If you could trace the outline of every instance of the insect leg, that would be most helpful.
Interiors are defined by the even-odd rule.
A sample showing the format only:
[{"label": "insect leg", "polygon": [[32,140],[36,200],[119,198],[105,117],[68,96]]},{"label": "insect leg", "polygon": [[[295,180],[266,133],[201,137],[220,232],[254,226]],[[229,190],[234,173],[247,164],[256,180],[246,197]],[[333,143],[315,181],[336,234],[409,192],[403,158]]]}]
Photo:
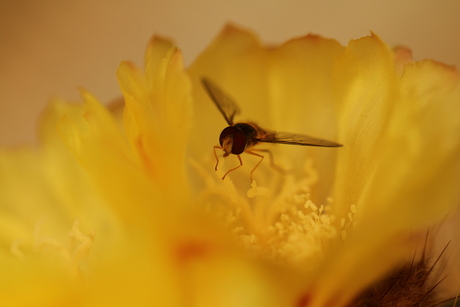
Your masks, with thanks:
[{"label": "insect leg", "polygon": [[223,148],[219,146],[215,146],[213,147],[214,151],[215,158],[216,160],[215,171],[217,171],[218,166],[219,162],[218,155],[217,157],[216,149],[221,149]]},{"label": "insect leg", "polygon": [[[264,158],[264,156],[256,153],[252,151],[244,151],[247,153],[252,155],[257,156],[261,158],[260,160],[253,169],[250,173],[250,179],[252,183],[253,180],[253,173],[258,166],[260,165]],[[263,150],[258,150],[261,151],[265,151]]]},{"label": "insect leg", "polygon": [[[223,181],[227,175],[228,174],[233,171],[237,169],[243,165],[240,155],[236,155],[239,160],[240,163],[241,164],[227,171],[223,177],[222,178]],[[252,173],[251,174],[252,176]]]},{"label": "insect leg", "polygon": [[[256,151],[268,153],[269,157],[269,162],[271,167],[280,173],[284,175],[291,174],[293,173],[293,169],[289,169],[289,170],[283,168],[276,164],[275,165],[273,153],[268,149],[260,149],[256,148],[258,149],[251,149],[252,151]],[[261,160],[259,163],[260,164]]]}]

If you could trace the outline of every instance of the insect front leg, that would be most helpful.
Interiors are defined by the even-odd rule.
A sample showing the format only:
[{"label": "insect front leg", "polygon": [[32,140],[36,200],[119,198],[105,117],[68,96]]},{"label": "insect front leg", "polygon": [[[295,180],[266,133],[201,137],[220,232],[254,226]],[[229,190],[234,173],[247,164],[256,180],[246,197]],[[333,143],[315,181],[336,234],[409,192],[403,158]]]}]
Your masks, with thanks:
[{"label": "insect front leg", "polygon": [[[227,175],[228,174],[233,171],[237,169],[243,165],[240,155],[236,155],[239,160],[240,163],[241,164],[227,171],[223,177],[222,178],[223,181]],[[252,173],[251,174],[252,176]]]},{"label": "insect front leg", "polygon": [[[221,179],[224,180],[227,175],[231,172],[235,170],[243,165],[242,159],[241,159],[240,155],[236,155],[240,163],[239,165],[227,171]],[[219,146],[214,146],[214,155],[216,159],[215,171],[217,171],[219,162],[219,159],[216,152],[216,149],[223,149],[223,147]],[[225,158],[225,155],[224,156]]]},{"label": "insect front leg", "polygon": [[217,171],[218,166],[219,162],[218,155],[217,157],[216,149],[224,149],[220,146],[215,146],[213,147],[214,149],[214,155],[216,160],[215,171]]}]

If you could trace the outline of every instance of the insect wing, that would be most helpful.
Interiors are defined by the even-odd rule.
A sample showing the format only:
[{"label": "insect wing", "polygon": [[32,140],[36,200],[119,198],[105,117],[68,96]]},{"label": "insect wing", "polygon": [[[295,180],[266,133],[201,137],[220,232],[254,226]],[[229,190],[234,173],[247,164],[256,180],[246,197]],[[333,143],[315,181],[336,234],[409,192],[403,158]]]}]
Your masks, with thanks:
[{"label": "insect wing", "polygon": [[330,147],[341,147],[342,145],[334,142],[316,138],[310,136],[299,134],[288,133],[280,132],[272,132],[274,133],[269,133],[265,135],[261,138],[257,140],[261,142],[272,143],[285,144],[307,146]]},{"label": "insect wing", "polygon": [[230,127],[234,124],[233,119],[235,115],[240,113],[240,110],[237,104],[226,94],[218,87],[214,84],[207,78],[202,78],[202,82],[204,87],[215,104],[224,117]]}]

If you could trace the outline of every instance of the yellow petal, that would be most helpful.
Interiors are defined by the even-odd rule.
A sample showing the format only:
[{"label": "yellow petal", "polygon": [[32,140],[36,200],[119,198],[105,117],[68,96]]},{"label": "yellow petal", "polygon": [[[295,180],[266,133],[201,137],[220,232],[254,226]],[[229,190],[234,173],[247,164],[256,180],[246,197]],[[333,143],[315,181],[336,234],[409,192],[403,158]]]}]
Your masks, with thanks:
[{"label": "yellow petal", "polygon": [[258,40],[252,33],[230,25],[226,27],[216,39],[196,60],[188,70],[192,81],[194,100],[194,113],[199,120],[194,127],[192,135],[194,135],[193,142],[190,146],[193,156],[201,159],[209,154],[212,146],[218,144],[218,138],[219,134],[226,124],[224,119],[203,89],[201,78],[206,77],[213,81],[233,98],[241,107],[244,113],[242,117],[236,120],[248,118],[258,121],[262,124],[269,124],[270,119],[269,110],[269,94],[266,90],[267,70],[267,53]]},{"label": "yellow petal", "polygon": [[[327,128],[330,134],[335,134],[335,115],[331,93],[327,90],[330,86],[332,69],[335,60],[344,49],[335,41],[311,35],[291,40],[281,46],[273,48],[262,46],[257,37],[253,33],[228,25],[216,40],[193,64],[189,69],[194,85],[197,89],[195,94],[200,114],[213,114],[218,120],[206,119],[208,123],[220,122],[221,127],[224,122],[214,106],[202,89],[201,78],[206,77],[214,81],[240,105],[243,113],[240,119],[249,118],[253,120],[261,119],[259,123],[273,129],[285,128],[285,130],[300,129],[307,130],[298,133],[316,133],[323,131],[318,126]],[[326,118],[330,118],[330,125],[325,124]],[[317,114],[321,112],[329,115]]]},{"label": "yellow petal", "polygon": [[147,223],[150,221],[142,218],[148,216],[154,209],[152,205],[145,205],[145,201],[151,197],[161,195],[155,185],[151,185],[141,167],[133,157],[123,133],[109,112],[89,93],[83,92],[85,101],[83,105],[74,105],[61,103],[57,109],[58,115],[57,128],[65,143],[74,155],[76,159],[87,172],[95,184],[99,192],[124,221],[129,224],[143,220]]},{"label": "yellow petal", "polygon": [[[0,185],[2,189],[0,196],[1,209],[0,220],[0,228],[2,228],[2,239],[9,248],[15,248],[18,255],[31,252],[37,242],[37,237],[44,236],[52,236],[59,240],[67,240],[68,233],[76,219],[82,219],[81,228],[86,231],[93,230],[107,236],[107,242],[117,226],[117,219],[106,206],[100,204],[103,202],[96,188],[88,175],[77,162],[74,157],[64,145],[57,132],[56,128],[60,104],[55,104],[46,110],[40,124],[40,137],[44,145],[39,148],[26,148],[9,151],[3,151],[0,155]],[[95,225],[105,225],[101,229]]]},{"label": "yellow petal", "polygon": [[402,74],[404,70],[404,66],[409,63],[411,63],[414,61],[412,55],[412,50],[409,49],[404,47],[397,47],[393,49],[395,61],[395,67],[398,74]]},{"label": "yellow petal", "polygon": [[[84,93],[86,105],[57,104],[49,110],[43,128],[44,150],[47,154],[44,161],[63,163],[62,168],[54,169],[50,188],[74,184],[75,190],[68,194],[64,191],[59,202],[47,201],[40,203],[38,197],[44,196],[42,186],[33,181],[38,189],[36,193],[26,186],[31,194],[30,203],[36,206],[40,204],[59,212],[60,206],[74,208],[73,212],[66,213],[71,220],[75,216],[75,209],[82,208],[85,217],[92,212],[97,214],[106,199],[120,215],[122,209],[117,208],[116,200],[105,193],[114,194],[117,198],[136,192],[141,194],[124,205],[150,205],[156,211],[147,217],[155,226],[151,232],[140,232],[134,223],[143,223],[141,217],[131,214],[127,217],[135,219],[124,223],[131,227],[107,230],[110,221],[101,220],[97,225],[96,240],[90,251],[90,261],[84,262],[81,283],[69,281],[64,271],[52,261],[30,261],[30,254],[23,255],[25,262],[19,262],[10,255],[0,254],[0,261],[7,278],[0,279],[3,287],[2,300],[9,305],[33,304],[39,306],[79,304],[98,306],[102,305],[151,304],[162,306],[235,306],[251,306],[255,305],[272,306],[288,305],[296,302],[300,288],[285,278],[277,279],[286,274],[268,265],[263,265],[239,252],[230,242],[230,238],[206,219],[193,211],[177,212],[173,215],[162,212],[157,206],[162,204],[160,200],[144,194],[140,185],[129,185],[130,181],[125,181],[124,191],[108,190],[103,185],[117,179],[115,173],[103,178],[98,173],[105,169],[103,160],[98,159],[92,162],[87,155],[93,154],[95,143],[102,142],[100,135],[113,136],[98,148],[104,155],[111,149],[123,152],[125,148],[105,110],[88,93]],[[56,125],[71,150],[89,173],[82,172],[82,183],[76,181],[79,177],[69,171],[74,168],[82,170],[73,157],[59,141],[55,131]],[[21,171],[16,163],[8,163],[19,176],[30,175],[31,166],[41,167],[37,175],[43,175],[43,170],[53,166],[33,159],[29,165],[23,164],[29,171]],[[109,163],[125,176],[124,164],[108,156]],[[96,195],[104,196],[97,202],[86,203],[89,197]],[[62,231],[64,243],[67,232],[55,227],[46,233]],[[103,218],[115,218],[108,212],[100,212]],[[20,209],[28,210],[29,206],[22,203],[16,203]],[[89,189],[83,183],[94,183],[97,188]],[[24,157],[15,155],[17,162],[28,161]],[[20,202],[17,189],[12,197]],[[181,208],[171,201],[164,205]],[[60,218],[58,224],[65,224],[65,219]],[[27,215],[17,217],[19,221]],[[24,232],[14,232],[19,236]],[[35,217],[36,210],[30,214]],[[16,179],[13,184],[19,186]]]},{"label": "yellow petal", "polygon": [[375,36],[351,42],[338,69],[338,75],[344,74],[341,80],[345,85],[339,97],[343,97],[340,123],[340,133],[345,145],[338,159],[334,213],[346,219],[347,205],[357,204],[357,212],[353,219],[355,226],[347,240],[321,268],[315,287],[313,306],[344,304],[360,291],[398,264],[410,260],[421,238],[410,234],[423,226],[432,225],[444,217],[458,204],[460,197],[456,184],[460,179],[459,143],[460,124],[455,115],[460,112],[460,86],[458,73],[451,69],[429,61],[406,65],[401,80],[397,76],[390,50]]},{"label": "yellow petal", "polygon": [[[408,64],[399,58],[375,35],[352,42],[345,49],[336,42],[311,35],[292,40],[276,48],[263,48],[254,34],[229,26],[189,70],[191,83],[184,71],[180,54],[169,40],[154,37],[146,50],[144,72],[128,62],[121,63],[117,74],[126,102],[122,128],[108,111],[89,93],[83,92],[84,105],[57,103],[48,113],[42,131],[44,147],[36,153],[27,151],[16,155],[0,155],[0,186],[6,190],[0,197],[8,205],[1,207],[0,224],[2,249],[0,259],[9,280],[0,279],[8,304],[79,305],[240,306],[345,306],[362,290],[410,256],[419,237],[410,233],[443,218],[460,199],[456,184],[460,179],[459,112],[460,90],[458,72],[430,61]],[[308,180],[276,178],[270,188],[253,184],[254,199],[247,199],[243,182],[208,184],[208,189],[194,191],[204,197],[195,199],[200,209],[191,206],[190,186],[200,186],[186,179],[187,157],[192,156],[196,166],[213,172],[212,148],[225,122],[203,90],[199,80],[208,77],[230,94],[248,116],[267,128],[308,134],[341,142],[345,145],[340,150],[285,148],[294,165],[307,163],[307,155],[314,158],[319,171],[320,185],[311,188]],[[215,216],[202,212],[202,207],[228,205],[226,224],[240,218],[251,254],[233,243],[235,234],[215,224]],[[64,270],[51,261],[32,256],[37,238],[55,249],[67,266]],[[53,222],[44,228],[37,227],[37,212],[48,212]],[[71,238],[78,243],[72,251],[65,248],[66,230],[72,221]],[[344,240],[337,236],[342,218],[348,219],[352,219]],[[330,212],[322,205],[334,185],[333,206]],[[310,258],[290,259],[289,251],[301,251]],[[194,85],[195,113],[192,119],[190,85]],[[274,264],[275,253],[282,254],[285,265]],[[23,187],[31,193],[22,195],[19,187]],[[319,200],[316,207],[309,198]],[[261,173],[272,174],[266,167]],[[20,291],[20,301],[13,301]],[[83,218],[81,229],[77,218]],[[255,248],[260,258],[254,259]]]},{"label": "yellow petal", "polygon": [[357,204],[366,186],[373,171],[379,163],[379,159],[383,148],[382,135],[385,131],[391,107],[397,104],[398,95],[396,89],[396,74],[394,70],[392,51],[376,35],[351,42],[336,67],[335,99],[339,109],[339,121],[338,125],[339,139],[345,145],[340,150],[337,167],[334,198],[341,201],[335,204],[334,213],[341,218],[346,216],[349,211],[349,205]]},{"label": "yellow petal", "polygon": [[[453,68],[430,61],[424,61],[406,65],[399,84],[401,99],[399,104],[395,106],[390,116],[385,143],[387,148],[381,155],[381,161],[363,198],[363,202],[373,201],[372,214],[379,215],[381,211],[399,212],[392,219],[392,225],[409,228],[429,224],[444,217],[456,204],[456,200],[460,200],[460,193],[456,184],[460,179],[460,142],[458,138],[460,131],[460,123],[456,114],[460,113],[460,80],[458,72]],[[383,183],[385,187],[385,194],[379,192]]]},{"label": "yellow petal", "polygon": [[155,75],[158,69],[162,66],[168,65],[168,60],[165,56],[170,52],[176,52],[176,47],[172,40],[158,35],[153,35],[149,41],[145,51],[144,58],[144,68],[146,76],[147,81],[151,86],[155,79]]},{"label": "yellow petal", "polygon": [[181,53],[169,42],[155,36],[149,44],[146,54],[146,69],[145,74],[132,64],[127,62],[122,63],[119,68],[117,74],[126,104],[124,115],[124,124],[128,140],[132,149],[136,154],[139,162],[158,184],[162,185],[161,189],[167,194],[171,194],[173,190],[179,186],[186,190],[185,179],[185,152],[190,126],[191,98],[189,80],[183,69]]},{"label": "yellow petal", "polygon": [[[277,47],[262,46],[257,37],[251,32],[228,25],[215,41],[193,64],[189,70],[194,87],[195,107],[195,114],[201,118],[195,127],[193,135],[200,136],[194,139],[191,145],[193,155],[200,160],[209,155],[213,145],[218,145],[218,137],[220,132],[226,125],[224,120],[203,89],[201,78],[208,78],[230,95],[243,111],[236,121],[252,120],[267,129],[310,135],[319,138],[336,140],[337,133],[335,99],[331,90],[333,69],[339,55],[344,51],[338,42],[312,35],[291,40]],[[315,190],[318,199],[325,199],[329,190],[334,167],[333,159],[337,151],[314,148],[294,148],[290,146],[270,146],[271,150],[282,153],[288,157],[293,169],[303,169],[305,157],[310,154],[315,161],[315,166],[321,170],[320,176],[324,185]]]}]

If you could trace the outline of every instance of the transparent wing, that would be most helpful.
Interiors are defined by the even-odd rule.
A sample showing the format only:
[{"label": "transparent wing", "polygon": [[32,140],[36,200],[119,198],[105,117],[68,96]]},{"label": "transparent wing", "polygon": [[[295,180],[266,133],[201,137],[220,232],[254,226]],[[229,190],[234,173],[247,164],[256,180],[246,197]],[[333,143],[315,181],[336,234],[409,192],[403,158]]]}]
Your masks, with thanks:
[{"label": "transparent wing", "polygon": [[240,110],[237,104],[225,93],[208,79],[206,78],[202,78],[202,82],[204,87],[215,104],[224,117],[230,127],[234,124],[233,119],[235,115],[240,113]]},{"label": "transparent wing", "polygon": [[339,147],[344,146],[334,142],[316,138],[310,136],[299,134],[288,133],[280,132],[272,132],[262,136],[262,137],[257,140],[261,142],[271,143],[288,144],[295,145],[308,146],[331,147]]}]

